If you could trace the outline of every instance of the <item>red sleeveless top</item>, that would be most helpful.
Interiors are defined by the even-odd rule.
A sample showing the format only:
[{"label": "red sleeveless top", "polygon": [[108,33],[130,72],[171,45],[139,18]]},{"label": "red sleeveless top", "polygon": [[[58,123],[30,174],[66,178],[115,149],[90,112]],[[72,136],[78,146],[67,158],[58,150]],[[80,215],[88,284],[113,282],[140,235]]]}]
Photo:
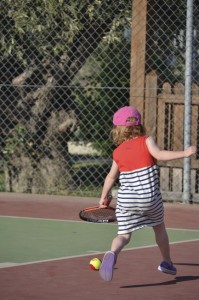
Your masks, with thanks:
[{"label": "red sleeveless top", "polygon": [[152,156],[148,150],[146,143],[146,138],[147,140],[148,136],[142,136],[126,141],[121,144],[114,150],[113,155],[113,159],[117,164],[120,172],[126,172],[135,170],[150,166],[152,166],[156,164],[156,159]]}]

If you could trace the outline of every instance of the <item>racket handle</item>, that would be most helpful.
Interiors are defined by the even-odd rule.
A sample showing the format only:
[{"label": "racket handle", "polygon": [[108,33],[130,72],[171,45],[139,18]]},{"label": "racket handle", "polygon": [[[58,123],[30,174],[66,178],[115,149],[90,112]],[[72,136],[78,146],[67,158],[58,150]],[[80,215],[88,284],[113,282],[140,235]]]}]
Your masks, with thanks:
[{"label": "racket handle", "polygon": [[109,194],[108,195],[104,200],[104,205],[109,206],[109,205],[112,200],[112,196],[113,195]]}]

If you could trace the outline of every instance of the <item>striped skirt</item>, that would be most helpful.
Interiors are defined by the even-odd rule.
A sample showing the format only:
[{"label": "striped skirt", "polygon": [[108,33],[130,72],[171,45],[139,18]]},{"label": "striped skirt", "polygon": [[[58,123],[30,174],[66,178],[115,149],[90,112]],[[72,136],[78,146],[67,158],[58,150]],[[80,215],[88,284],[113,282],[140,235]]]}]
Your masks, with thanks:
[{"label": "striped skirt", "polygon": [[159,187],[159,179],[158,175],[157,166],[152,166],[137,171],[121,173],[120,176],[120,180],[121,186],[118,192],[118,196],[116,210],[116,214],[118,225],[118,234],[124,234],[129,233],[135,230],[140,229],[146,226],[152,227],[161,224],[164,220],[164,210],[162,198]]}]

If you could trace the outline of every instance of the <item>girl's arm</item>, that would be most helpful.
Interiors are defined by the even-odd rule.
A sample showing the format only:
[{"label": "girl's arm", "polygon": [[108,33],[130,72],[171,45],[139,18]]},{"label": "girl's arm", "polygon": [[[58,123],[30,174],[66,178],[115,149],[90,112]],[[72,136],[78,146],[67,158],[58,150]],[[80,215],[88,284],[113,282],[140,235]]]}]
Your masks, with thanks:
[{"label": "girl's arm", "polygon": [[119,172],[117,164],[116,164],[114,160],[112,163],[112,166],[110,170],[105,179],[102,191],[101,197],[99,203],[100,207],[104,207],[105,205],[103,204],[105,199],[106,199],[109,193],[117,178],[119,174]]},{"label": "girl's arm", "polygon": [[160,160],[172,160],[181,158],[188,157],[196,153],[196,146],[191,146],[186,149],[187,150],[179,151],[174,151],[160,150],[156,143],[155,142],[152,137],[148,137],[146,141],[147,146],[150,153],[155,159]]}]

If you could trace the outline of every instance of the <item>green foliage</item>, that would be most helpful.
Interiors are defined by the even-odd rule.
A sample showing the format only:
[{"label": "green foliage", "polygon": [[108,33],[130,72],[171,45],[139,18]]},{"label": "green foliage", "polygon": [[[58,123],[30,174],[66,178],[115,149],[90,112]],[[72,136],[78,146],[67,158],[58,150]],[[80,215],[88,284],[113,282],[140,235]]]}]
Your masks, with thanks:
[{"label": "green foliage", "polygon": [[24,143],[24,136],[25,132],[23,127],[19,125],[14,128],[16,129],[11,130],[9,135],[8,136],[6,140],[6,145],[3,151],[4,157],[4,158],[8,160],[12,155],[13,154],[18,150],[19,152],[20,146],[22,146]]},{"label": "green foliage", "polygon": [[[153,51],[150,50],[150,69],[156,70],[164,83],[165,80],[173,84],[177,81],[183,81],[184,77],[185,57],[185,42],[186,20],[186,2],[182,0],[178,2],[171,0],[164,1],[162,0],[153,3],[153,10],[150,17],[152,21],[151,20],[152,27],[150,39],[148,47]],[[180,36],[180,32],[184,29],[184,36],[182,37]]]},{"label": "green foliage", "polygon": [[27,139],[26,136],[27,135],[25,127],[22,125],[18,124],[15,128],[11,130],[6,139],[5,142],[6,145],[3,150],[4,159],[8,162],[11,158],[12,160],[12,155],[19,156],[23,153],[22,152],[34,160],[39,158],[38,157],[38,152],[35,148],[33,143],[31,139]]},{"label": "green foliage", "polygon": [[91,1],[73,0],[37,0],[33,1],[29,0],[1,0],[0,9],[0,23],[2,31],[0,40],[1,44],[1,58],[4,58],[13,55],[25,64],[28,64],[28,56],[38,57],[39,55],[46,58],[66,52],[69,48],[75,37],[85,24],[98,18],[98,22],[102,22],[117,8],[119,17],[119,2],[124,3],[124,0],[116,3],[113,1],[105,1],[95,0]]},{"label": "green foliage", "polygon": [[10,0],[7,1],[1,0],[1,13],[5,12],[8,16],[1,16],[1,23],[2,21],[1,27],[3,30],[1,37],[1,41],[3,56],[10,55],[17,55],[17,57],[27,63],[27,58],[24,54],[24,49],[27,47],[33,51],[37,50],[39,55],[55,55],[68,49],[68,46],[72,41],[76,32],[80,29],[81,25],[79,21],[80,16],[79,13],[82,7],[82,1],[42,0],[44,1],[37,0],[35,1],[28,0],[24,1],[18,0],[14,1]]},{"label": "green foliage", "polygon": [[4,172],[2,171],[0,171],[0,192],[4,192],[5,190],[5,179]]},{"label": "green foliage", "polygon": [[[79,129],[77,133],[77,139],[87,141],[92,141],[95,148],[100,151],[103,156],[111,153],[112,149],[109,138],[110,130],[112,127],[112,120],[113,112],[117,110],[120,106],[128,105],[129,93],[130,71],[130,45],[121,36],[119,42],[110,43],[104,47],[98,48],[86,64],[81,72],[83,75],[87,74],[86,78],[86,85],[79,87],[79,89],[75,89],[74,95],[75,95],[79,112]],[[92,64],[92,59],[95,63],[95,73],[91,76],[89,76],[89,68]],[[81,80],[81,73],[79,74],[78,81],[83,85],[85,82]]]}]

